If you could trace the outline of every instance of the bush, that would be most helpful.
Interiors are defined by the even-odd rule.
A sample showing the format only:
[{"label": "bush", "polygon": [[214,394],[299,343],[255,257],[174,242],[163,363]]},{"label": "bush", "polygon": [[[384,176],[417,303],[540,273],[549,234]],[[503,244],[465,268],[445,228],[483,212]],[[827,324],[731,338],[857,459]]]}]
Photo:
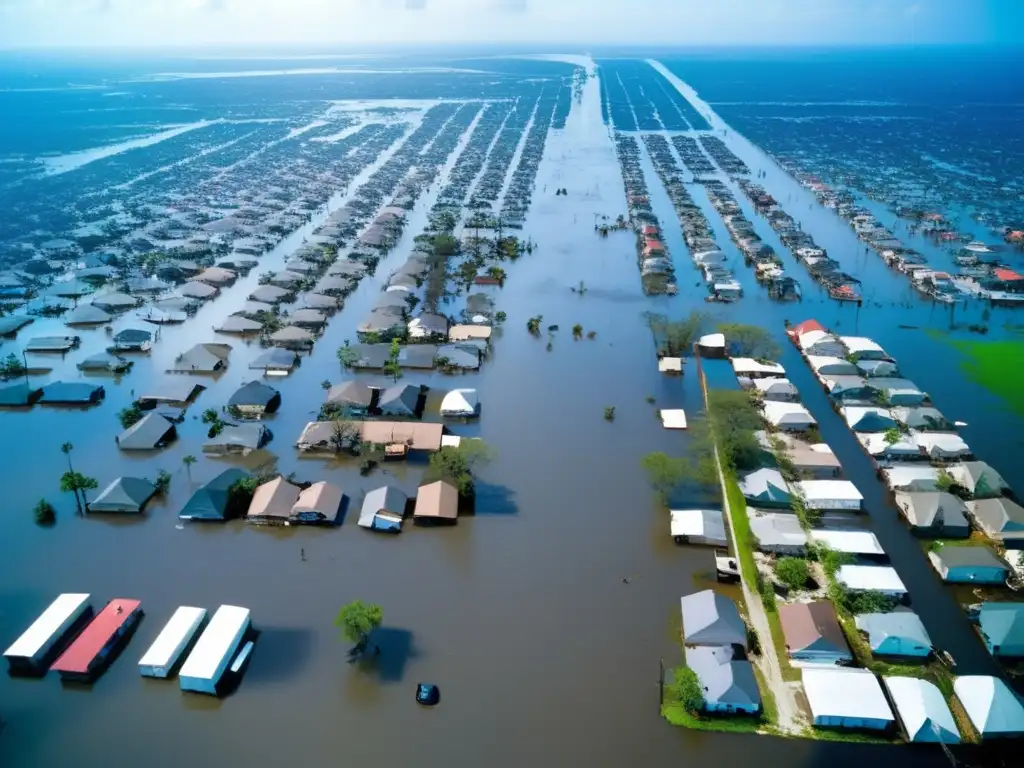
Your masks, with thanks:
[{"label": "bush", "polygon": [[702,686],[695,672],[686,665],[673,669],[673,681],[666,688],[666,692],[673,702],[678,704],[691,713],[696,714],[702,710],[705,702]]},{"label": "bush", "polygon": [[783,557],[778,562],[776,566],[776,574],[781,582],[792,590],[798,590],[803,588],[806,584],[808,579],[809,573],[807,561],[803,559],[794,557]]},{"label": "bush", "polygon": [[34,519],[37,524],[43,526],[53,525],[56,519],[55,510],[53,506],[45,499],[40,499],[33,509]]},{"label": "bush", "polygon": [[118,413],[118,418],[123,429],[128,429],[143,418],[143,412],[137,403],[132,403],[130,406],[123,409]]}]

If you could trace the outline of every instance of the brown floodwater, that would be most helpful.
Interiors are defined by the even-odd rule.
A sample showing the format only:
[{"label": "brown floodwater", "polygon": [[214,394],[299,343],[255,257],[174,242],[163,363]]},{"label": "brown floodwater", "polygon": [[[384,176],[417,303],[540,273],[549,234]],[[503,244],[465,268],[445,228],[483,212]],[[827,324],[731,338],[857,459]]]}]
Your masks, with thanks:
[{"label": "brown floodwater", "polygon": [[[687,436],[661,429],[657,407],[683,407],[693,416],[702,403],[692,368],[680,379],[658,374],[645,311],[681,315],[706,306],[666,197],[647,159],[644,167],[679,271],[680,296],[652,299],[642,295],[631,235],[595,236],[594,215],[624,213],[621,179],[592,81],[564,129],[550,135],[526,232],[539,248],[509,267],[507,287],[492,290],[509,320],[496,335],[492,355],[477,376],[407,373],[402,381],[434,387],[476,386],[484,408],[478,425],[453,424],[452,432],[485,438],[498,457],[480,473],[478,511],[448,528],[407,528],[398,538],[372,534],[354,525],[363,492],[388,481],[414,492],[423,464],[392,464],[364,479],[352,462],[298,457],[292,443],[323,401],[320,381],[344,378],[334,353],[366,312],[389,271],[402,263],[438,189],[422,197],[402,242],[355,292],[293,376],[272,383],[282,391],[282,409],[267,420],[279,471],[340,484],[351,501],[347,517],[337,529],[250,527],[241,523],[180,525],[176,514],[195,487],[228,464],[200,456],[206,428],[196,419],[202,408],[219,407],[251,374],[246,365],[260,348],[235,341],[229,369],[200,395],[173,445],[153,456],[128,457],[114,446],[118,410],[155,383],[176,354],[197,342],[223,340],[210,329],[243,302],[261,272],[276,267],[310,229],[302,230],[262,259],[259,267],[181,327],[167,328],[152,354],[108,389],[105,403],[90,410],[41,408],[0,414],[5,496],[0,554],[0,642],[7,646],[59,592],[88,591],[97,607],[112,597],[140,598],[147,616],[121,656],[91,688],[63,687],[53,674],[39,681],[0,677],[0,766],[70,764],[167,767],[190,764],[446,766],[741,764],[752,759],[772,765],[940,764],[942,752],[685,731],[668,726],[658,715],[658,664],[678,665],[678,598],[714,582],[712,551],[673,545],[666,515],[638,467],[641,456],[652,450],[685,451]],[[1000,422],[990,399],[935,360],[942,346],[919,333],[896,330],[898,322],[941,327],[945,317],[926,305],[839,308],[804,280],[807,297],[799,307],[771,304],[739,261],[734,266],[748,296],[716,316],[764,325],[782,338],[783,320],[811,317],[877,338],[950,417],[971,422],[964,435],[982,457],[1009,474],[1014,438],[986,427]],[[864,457],[795,351],[784,345],[783,362],[865,499],[870,523],[901,573],[932,636],[970,671],[989,671],[992,664],[887,500]],[[216,607],[223,603],[247,606],[261,635],[239,690],[223,700],[181,694],[176,682],[142,679],[135,664],[178,605]],[[59,494],[63,441],[74,442],[73,464],[103,485],[120,475],[154,476],[161,467],[174,473],[170,496],[135,519],[77,515],[70,497]],[[332,621],[340,606],[356,598],[382,605],[381,654],[371,665],[351,665]],[[804,226],[835,255],[856,254],[853,234],[827,211],[810,211]],[[106,346],[103,330],[83,332],[83,349],[54,360],[55,377],[77,378],[74,363]],[[882,291],[903,292],[901,278],[851,255]],[[42,495],[58,505],[58,522],[50,529],[34,525],[30,507]],[[528,316],[559,325],[550,350],[524,330]],[[412,698],[420,680],[440,685],[442,705],[424,710]],[[776,195],[799,194],[774,172],[764,182]],[[769,161],[729,142],[754,170]],[[575,322],[596,333],[594,340],[571,340]],[[38,322],[21,334],[40,335],[60,323]],[[180,459],[190,453],[200,457],[189,478]],[[712,502],[691,490],[681,501]],[[614,422],[602,418],[605,406],[616,407]]]}]

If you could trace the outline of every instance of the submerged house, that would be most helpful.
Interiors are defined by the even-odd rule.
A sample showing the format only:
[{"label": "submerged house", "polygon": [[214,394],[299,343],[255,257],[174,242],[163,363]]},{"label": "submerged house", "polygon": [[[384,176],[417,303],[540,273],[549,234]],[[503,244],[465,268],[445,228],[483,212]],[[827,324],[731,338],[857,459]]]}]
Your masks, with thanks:
[{"label": "submerged house", "polygon": [[895,494],[895,504],[916,534],[947,538],[966,538],[970,532],[970,524],[967,518],[967,508],[962,500],[949,493],[936,491],[920,492],[901,492]]},{"label": "submerged house", "polygon": [[927,658],[933,651],[931,639],[920,618],[914,612],[907,610],[898,610],[887,613],[867,613],[856,616],[856,626],[867,638],[873,653],[881,656]]},{"label": "submerged house", "polygon": [[816,420],[804,406],[798,403],[788,402],[765,401],[761,407],[763,418],[774,427],[779,430],[801,432],[809,429],[817,424]]},{"label": "submerged house", "polygon": [[454,389],[445,394],[440,405],[440,413],[442,417],[458,417],[469,418],[479,416],[480,412],[480,404],[476,390],[470,388]]},{"label": "submerged house", "polygon": [[176,436],[176,426],[160,414],[154,412],[146,415],[115,438],[118,447],[124,451],[153,450],[164,447],[174,440]]},{"label": "submerged house", "polygon": [[285,375],[289,373],[298,365],[299,359],[297,354],[293,351],[275,347],[265,351],[254,360],[248,367],[253,370],[263,370],[268,375]]},{"label": "submerged house", "polygon": [[778,470],[765,468],[744,476],[739,483],[740,490],[747,501],[755,506],[788,508],[792,497],[788,484]]},{"label": "submerged house", "polygon": [[870,591],[877,591],[887,596],[902,600],[907,594],[906,588],[895,569],[891,566],[873,565],[861,565],[849,564],[840,566],[836,574],[836,580],[842,584],[848,589],[855,592]]},{"label": "submerged house", "polygon": [[860,377],[860,372],[856,365],[843,358],[811,355],[807,357],[809,364],[820,379],[824,376],[849,376]]},{"label": "submerged house", "polygon": [[1019,543],[1024,541],[1024,507],[1006,497],[968,501],[964,506],[980,529],[986,534],[997,541]]},{"label": "submerged house", "polygon": [[719,510],[696,509],[698,510],[670,510],[670,530],[673,538],[677,544],[688,544],[718,546],[727,546],[727,540],[723,512]]},{"label": "submerged house", "polygon": [[368,413],[377,393],[375,389],[362,382],[351,380],[333,386],[328,390],[325,403],[328,407],[356,416],[363,416]]},{"label": "submerged house", "polygon": [[806,553],[808,537],[795,514],[783,512],[775,513],[758,510],[749,506],[747,510],[751,530],[756,540],[758,551],[780,555],[802,556]]},{"label": "submerged house", "polygon": [[116,352],[146,352],[151,348],[153,339],[153,333],[149,331],[137,329],[124,329],[113,336],[113,350]]},{"label": "submerged house", "polygon": [[398,488],[393,486],[383,486],[367,493],[362,504],[358,522],[359,526],[373,530],[396,533],[400,532],[408,500],[408,496]]},{"label": "submerged house", "polygon": [[840,413],[852,431],[860,432],[883,433],[898,426],[896,421],[891,412],[886,409],[870,406],[845,406],[840,409]]},{"label": "submerged house", "polygon": [[411,418],[418,418],[420,413],[421,390],[420,386],[396,384],[380,392],[375,409],[379,413],[384,416]]},{"label": "submerged house", "polygon": [[335,524],[345,497],[341,488],[325,481],[319,481],[300,491],[297,501],[292,506],[289,521],[292,523]]},{"label": "submerged house", "polygon": [[802,673],[805,694],[811,711],[813,726],[844,729],[886,731],[894,726],[895,720],[877,677],[869,670],[853,669],[805,668]]},{"label": "submerged house", "polygon": [[809,603],[789,603],[780,605],[778,609],[779,617],[785,640],[785,646],[790,659],[808,663],[837,665],[852,660],[852,655],[840,626],[834,609],[828,601],[817,601]]},{"label": "submerged house", "polygon": [[978,624],[981,637],[992,655],[1001,658],[1024,658],[1024,603],[1010,602],[983,602],[978,613]]},{"label": "submerged house", "polygon": [[61,380],[45,385],[42,389],[42,395],[38,402],[45,405],[96,405],[105,397],[104,387],[83,381],[66,382]]},{"label": "submerged house", "polygon": [[204,443],[201,450],[207,454],[219,456],[228,455],[246,455],[262,447],[270,438],[270,431],[260,423],[242,423],[242,424],[226,426],[220,434]]},{"label": "submerged house", "polygon": [[254,381],[242,385],[232,396],[228,402],[229,409],[237,409],[242,415],[256,417],[275,412],[279,408],[281,401],[280,393],[275,389],[261,382]]},{"label": "submerged house", "polygon": [[727,714],[734,713],[757,714],[761,708],[760,694],[751,663],[744,659],[735,659],[733,648],[722,646],[697,646],[685,648],[686,665],[696,674],[702,688],[704,704],[703,708],[705,712]]},{"label": "submerged house", "polygon": [[746,626],[741,617],[735,603],[727,597],[709,589],[681,597],[680,602],[682,622],[683,642],[685,646],[741,646],[745,651],[748,647]]},{"label": "submerged house", "polygon": [[246,523],[287,525],[291,517],[292,507],[298,500],[301,488],[289,482],[283,476],[279,476],[263,484],[256,488],[245,516]]},{"label": "submerged house", "polygon": [[226,369],[228,357],[232,349],[230,345],[214,343],[201,343],[194,346],[177,357],[169,372],[179,373],[210,374]]},{"label": "submerged house", "polygon": [[231,488],[239,481],[248,477],[247,473],[240,469],[232,468],[224,471],[193,493],[191,497],[179,514],[179,518],[186,520],[211,521],[225,521],[230,512]]},{"label": "submerged house", "polygon": [[986,546],[964,546],[946,545],[928,553],[929,560],[946,583],[1004,584],[1009,574],[1009,567]]},{"label": "submerged house", "polygon": [[920,406],[916,407],[905,406],[892,408],[892,413],[895,419],[905,427],[918,431],[942,431],[947,432],[955,429],[955,425],[950,421],[939,411],[932,407]]},{"label": "submerged house", "polygon": [[937,485],[939,473],[936,467],[907,464],[897,464],[890,467],[882,468],[882,476],[887,486],[893,491],[912,492],[932,492],[938,490]]},{"label": "submerged house", "polygon": [[841,336],[839,339],[842,344],[846,348],[848,357],[855,360],[886,360],[888,357],[882,347],[872,340],[866,337],[850,336]]},{"label": "submerged house", "polygon": [[1016,694],[1001,678],[981,675],[965,675],[954,679],[954,691],[969,719],[983,741],[994,738],[1017,737],[1024,735],[1024,705]]},{"label": "submerged house", "polygon": [[839,358],[844,358],[847,353],[846,347],[837,337],[824,331],[812,330],[802,334],[798,338],[798,345],[805,356],[815,356]]},{"label": "submerged house", "polygon": [[996,498],[1010,488],[1007,483],[995,469],[985,462],[973,461],[954,465],[949,469],[949,473],[953,478],[957,485],[965,489],[976,499]]},{"label": "submerged house", "polygon": [[458,491],[454,486],[444,481],[441,480],[418,487],[413,516],[417,522],[453,522],[457,520],[459,496]]},{"label": "submerged house", "polygon": [[961,739],[958,727],[944,696],[937,686],[927,680],[914,677],[885,676],[883,682],[891,700],[896,709],[896,714],[909,742],[914,743],[930,743],[959,744]]},{"label": "submerged house", "polygon": [[14,384],[0,385],[0,407],[22,407],[34,405],[43,396],[43,389],[40,387],[33,386],[25,382],[19,382]]},{"label": "submerged house", "polygon": [[89,512],[98,513],[140,513],[148,502],[156,493],[156,486],[145,479],[130,477],[120,477],[112,482],[92,501],[86,505]]}]

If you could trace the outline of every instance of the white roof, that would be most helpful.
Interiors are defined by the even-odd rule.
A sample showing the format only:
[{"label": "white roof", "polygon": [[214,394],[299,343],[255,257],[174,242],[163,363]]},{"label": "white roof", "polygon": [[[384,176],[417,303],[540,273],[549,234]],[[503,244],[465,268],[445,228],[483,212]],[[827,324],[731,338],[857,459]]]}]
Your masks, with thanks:
[{"label": "white roof", "polygon": [[817,422],[805,407],[798,403],[771,401],[765,401],[762,406],[762,411],[765,419],[774,425],[779,426],[791,425],[795,426],[802,425],[812,425]]},{"label": "white roof", "polygon": [[17,657],[32,658],[39,652],[76,612],[81,611],[91,595],[83,593],[65,593],[58,596],[50,605],[4,653],[4,657]]},{"label": "white roof", "polygon": [[960,743],[960,734],[952,714],[940,690],[931,682],[917,678],[896,676],[885,676],[883,680],[905,729],[910,741],[953,743]]},{"label": "white roof", "polygon": [[853,363],[838,357],[808,355],[807,359],[814,371],[821,372],[821,369],[827,366],[835,367],[839,365],[840,371],[832,370],[828,372],[832,375],[860,375],[859,370]]},{"label": "white roof", "polygon": [[459,447],[461,441],[461,437],[457,435],[442,435],[441,442],[441,447]]},{"label": "white roof", "polygon": [[663,424],[666,429],[687,429],[687,421],[684,409],[661,409],[660,414]]},{"label": "white roof", "polygon": [[785,370],[782,365],[775,363],[762,363],[750,358],[734,358],[730,361],[737,375],[741,375],[745,373],[757,373],[780,376],[785,376]]},{"label": "white roof", "polygon": [[951,453],[966,454],[970,453],[970,448],[958,433],[929,432],[923,432],[911,431],[911,437],[918,446],[928,452],[935,448],[944,453]]},{"label": "white roof", "polygon": [[797,483],[808,503],[823,500],[833,500],[862,501],[863,497],[854,484],[848,480],[808,480]]},{"label": "white roof", "polygon": [[678,357],[661,357],[658,362],[658,366],[659,372],[682,372],[682,358]]},{"label": "white roof", "polygon": [[871,339],[866,337],[850,336],[841,336],[840,340],[851,353],[864,352],[875,352],[885,354],[883,348]]},{"label": "white roof", "polygon": [[763,378],[755,379],[751,382],[755,388],[764,393],[768,393],[775,390],[796,391],[794,386],[787,378]]},{"label": "white roof", "polygon": [[863,530],[824,529],[822,530],[811,530],[810,535],[815,542],[826,544],[829,548],[838,552],[860,555],[884,555],[884,551],[877,538],[872,532]]},{"label": "white roof", "polygon": [[896,420],[894,414],[890,411],[881,407],[871,406],[845,406],[839,409],[841,414],[846,421],[848,425],[853,426],[866,416],[873,414],[879,415],[894,421]]},{"label": "white roof", "polygon": [[[724,539],[724,520],[722,511],[693,509],[695,510],[670,510],[670,530],[672,536],[692,536],[696,537],[707,536]],[[710,521],[711,525],[707,525]]]},{"label": "white roof", "polygon": [[250,615],[249,609],[237,606],[221,605],[212,618],[179,672],[181,678],[211,679],[216,673],[224,656],[232,650],[242,627],[248,622]]},{"label": "white roof", "polygon": [[726,342],[724,333],[713,333],[711,334],[707,334],[699,338],[698,343],[700,346],[708,348],[724,348]]},{"label": "white roof", "polygon": [[455,415],[464,414],[474,414],[479,403],[478,393],[476,389],[468,388],[456,389],[447,393],[442,400],[439,411],[443,414],[451,414]]},{"label": "white roof", "polygon": [[889,486],[893,488],[909,485],[916,481],[935,481],[938,477],[938,469],[934,467],[921,465],[898,465],[881,470],[886,478]]},{"label": "white roof", "polygon": [[878,590],[883,592],[905,594],[906,589],[895,569],[890,566],[844,565],[838,569],[836,578],[847,587],[854,590]]},{"label": "white roof", "polygon": [[954,690],[969,718],[982,737],[989,735],[1024,733],[1024,706],[1002,679],[989,676],[961,676],[954,681]]},{"label": "white roof", "polygon": [[146,652],[140,661],[139,666],[150,667],[161,667],[167,665],[175,653],[180,652],[181,646],[191,638],[206,615],[207,611],[203,608],[187,606],[181,606],[175,612]]},{"label": "white roof", "polygon": [[844,718],[859,720],[871,720],[894,721],[894,717],[890,709],[879,681],[871,671],[856,669],[837,669],[804,667],[802,675],[804,689],[813,717]]},{"label": "white roof", "polygon": [[886,443],[886,433],[855,433],[856,438],[871,455],[875,456],[887,453],[891,455],[900,454],[915,456],[920,456],[920,446],[911,436],[901,435],[899,440],[891,445]]},{"label": "white roof", "polygon": [[806,349],[822,341],[838,341],[834,335],[822,330],[812,330],[802,334],[798,338],[799,345],[802,349]]}]

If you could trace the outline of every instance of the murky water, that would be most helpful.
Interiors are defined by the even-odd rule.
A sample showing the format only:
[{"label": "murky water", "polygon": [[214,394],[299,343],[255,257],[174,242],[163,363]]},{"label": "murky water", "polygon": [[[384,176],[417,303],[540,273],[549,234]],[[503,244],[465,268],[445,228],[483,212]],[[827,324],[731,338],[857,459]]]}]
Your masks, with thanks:
[{"label": "murky water", "polygon": [[[790,765],[856,765],[870,759],[924,765],[942,759],[936,752],[686,732],[666,725],[658,715],[657,663],[678,664],[678,597],[714,577],[711,551],[673,545],[666,519],[638,467],[649,450],[683,451],[687,437],[660,428],[658,406],[699,410],[701,399],[692,370],[680,379],[658,375],[645,310],[681,315],[705,305],[665,194],[649,164],[644,168],[679,271],[680,295],[655,300],[643,297],[630,234],[596,237],[593,216],[624,213],[621,178],[600,110],[598,85],[592,80],[564,128],[550,136],[526,233],[540,247],[513,265],[496,304],[509,318],[481,375],[462,377],[406,373],[405,381],[437,387],[476,386],[484,408],[479,425],[452,427],[459,434],[482,436],[499,456],[481,475],[479,513],[446,530],[409,527],[399,538],[376,536],[357,528],[352,511],[338,530],[270,530],[233,523],[179,528],[176,514],[195,484],[215,475],[225,464],[203,458],[187,477],[180,458],[199,452],[206,428],[191,416],[220,405],[251,375],[246,365],[259,351],[236,342],[229,369],[202,394],[174,445],[153,458],[132,458],[115,450],[116,412],[156,380],[174,355],[198,341],[214,341],[212,326],[242,303],[261,272],[275,267],[306,233],[300,231],[263,260],[258,269],[180,328],[168,329],[149,359],[108,390],[105,404],[89,411],[43,409],[0,414],[0,448],[7,482],[0,550],[0,639],[14,638],[59,591],[89,591],[97,605],[112,597],[139,597],[148,616],[124,654],[90,690],[62,688],[57,680],[0,680],[0,765],[60,765],[84,756],[107,765],[339,764],[458,766],[735,764],[752,759]],[[1012,476],[1017,439],[985,395],[935,363],[949,352],[919,332],[897,330],[898,323],[942,327],[950,310],[892,304],[906,299],[904,287],[831,212],[807,208],[812,198],[731,131],[726,142],[752,168],[770,172],[763,184],[800,214],[802,226],[878,293],[861,311],[832,303],[806,280],[807,298],[798,306],[772,304],[739,261],[746,298],[716,315],[769,327],[781,337],[783,320],[811,318],[879,340],[949,416],[971,422],[964,436],[981,457]],[[400,244],[346,302],[299,371],[277,385],[284,399],[280,413],[268,419],[280,471],[339,483],[357,507],[364,491],[388,480],[414,491],[422,465],[389,465],[386,474],[362,479],[351,463],[298,458],[291,444],[322,402],[321,381],[343,378],[334,351],[354,330],[389,271],[403,261],[433,199],[424,194]],[[795,351],[785,345],[784,364],[864,497],[873,528],[897,567],[935,641],[952,652],[966,672],[986,672],[992,665],[889,504],[868,463]],[[247,606],[263,632],[240,690],[222,702],[182,695],[175,683],[140,679],[134,664],[178,604]],[[175,472],[170,497],[136,520],[76,516],[72,501],[58,493],[62,441],[74,441],[74,466],[104,484],[120,474],[154,475],[159,467]],[[339,607],[356,597],[383,605],[382,654],[375,668],[350,667],[332,621]],[[52,530],[35,527],[29,509],[41,494],[58,503],[60,520]],[[102,330],[84,333],[83,349],[55,368],[74,379],[73,363],[106,345]],[[415,682],[439,683],[444,703],[427,711],[412,701]],[[537,313],[558,326],[551,347],[526,333],[526,318]],[[698,187],[692,191],[717,229],[721,222]],[[575,322],[597,333],[593,340],[571,341]],[[747,211],[769,243],[771,229]],[[614,423],[603,420],[604,406],[616,406]]]}]

